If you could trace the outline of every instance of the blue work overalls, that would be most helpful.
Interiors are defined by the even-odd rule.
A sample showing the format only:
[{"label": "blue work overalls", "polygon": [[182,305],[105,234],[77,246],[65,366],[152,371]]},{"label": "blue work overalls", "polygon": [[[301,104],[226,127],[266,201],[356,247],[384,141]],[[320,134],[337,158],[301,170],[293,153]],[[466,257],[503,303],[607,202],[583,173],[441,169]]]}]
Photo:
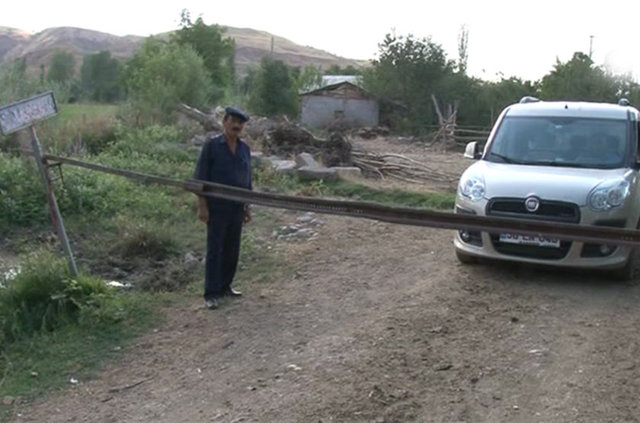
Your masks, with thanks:
[{"label": "blue work overalls", "polygon": [[[207,197],[207,204],[209,212],[209,221],[207,227],[207,247],[205,277],[205,300],[222,296],[225,292],[229,290],[236,271],[240,248],[241,236],[244,214],[244,204],[212,197]],[[197,164],[194,176],[196,179],[248,189],[252,189],[251,174],[251,162],[250,149],[245,142],[238,140],[235,155],[231,151],[223,134],[206,140],[202,148]]]}]

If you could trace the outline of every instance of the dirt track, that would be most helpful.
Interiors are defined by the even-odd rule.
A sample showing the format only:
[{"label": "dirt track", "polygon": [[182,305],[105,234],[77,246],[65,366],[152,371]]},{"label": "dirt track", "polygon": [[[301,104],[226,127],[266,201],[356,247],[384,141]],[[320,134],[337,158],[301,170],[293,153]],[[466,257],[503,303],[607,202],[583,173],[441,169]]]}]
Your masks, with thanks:
[{"label": "dirt track", "polygon": [[[638,335],[640,290],[577,274],[495,265],[464,267],[455,262],[449,232],[419,229],[330,217],[318,240],[302,244],[288,244],[288,259],[300,269],[292,278],[261,286],[245,286],[248,296],[215,312],[204,311],[197,297],[180,309],[170,310],[169,322],[129,351],[122,362],[111,364],[100,378],[55,395],[22,412],[21,422],[298,422],[307,421],[392,422],[495,422],[638,421],[639,356]],[[140,381],[145,383],[117,392],[109,391]]]},{"label": "dirt track", "polygon": [[[244,299],[227,302],[220,311],[204,311],[200,297],[194,295],[181,307],[169,310],[169,321],[126,352],[122,361],[110,365],[99,378],[58,393],[20,411],[17,422],[467,422],[629,422],[640,421],[640,342],[636,331],[640,324],[640,288],[607,281],[606,276],[559,272],[494,263],[462,267],[454,258],[451,232],[399,226],[328,216],[317,239],[302,243],[281,242],[283,263],[294,269],[289,277],[266,284],[246,284]],[[281,218],[295,220],[295,214],[282,212]]]}]

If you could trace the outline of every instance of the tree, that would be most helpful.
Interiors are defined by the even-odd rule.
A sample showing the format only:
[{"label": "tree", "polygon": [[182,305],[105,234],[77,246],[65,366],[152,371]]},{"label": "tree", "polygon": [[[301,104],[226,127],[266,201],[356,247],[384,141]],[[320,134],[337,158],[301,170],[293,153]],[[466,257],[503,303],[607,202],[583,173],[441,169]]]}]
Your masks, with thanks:
[{"label": "tree", "polygon": [[114,102],[118,100],[120,96],[120,65],[117,59],[111,57],[110,51],[102,51],[98,53],[86,55],[83,60],[81,71],[81,86],[84,96],[92,101],[101,102]]},{"label": "tree", "polygon": [[617,90],[615,79],[609,75],[601,68],[595,65],[589,56],[577,51],[570,60],[564,63],[557,60],[553,70],[542,78],[540,86],[540,94],[544,100],[571,100],[616,102]]},{"label": "tree", "polygon": [[464,24],[460,30],[458,37],[458,60],[457,67],[459,73],[466,74],[467,67],[468,61],[468,48],[469,32],[466,26]]},{"label": "tree", "polygon": [[406,37],[387,34],[379,47],[378,59],[372,61],[373,66],[365,74],[364,82],[366,88],[387,103],[391,102],[403,106],[392,111],[388,119],[390,123],[400,129],[416,133],[425,131],[429,125],[436,123],[436,118],[431,99],[432,94],[436,95],[442,102],[450,100],[446,88],[447,79],[453,75],[453,63],[448,60],[442,47],[428,39],[417,39],[411,35]]},{"label": "tree", "polygon": [[618,98],[625,98],[631,102],[635,107],[640,107],[640,84],[635,80],[631,74],[624,74],[620,75],[615,75],[611,77],[615,80],[616,90],[616,94]]},{"label": "tree", "polygon": [[359,75],[363,72],[361,70],[356,68],[352,65],[348,65],[342,69],[339,65],[335,64],[329,67],[324,73],[327,75]]},{"label": "tree", "polygon": [[47,80],[53,82],[65,84],[71,82],[74,76],[75,64],[75,58],[71,53],[59,50],[53,54],[51,63],[47,75]]},{"label": "tree", "polygon": [[56,99],[59,103],[64,103],[68,101],[69,97],[69,88],[68,84],[63,84],[46,80],[33,73],[27,71],[26,64],[24,59],[17,59],[12,62],[0,65],[0,103],[3,105],[32,96],[45,91],[53,91]]},{"label": "tree", "polygon": [[477,112],[478,122],[473,124],[492,126],[493,124],[504,107],[517,102],[524,96],[534,96],[538,95],[538,88],[536,83],[515,77],[503,78],[497,82],[492,82],[482,81],[479,93],[478,102],[481,108]]},{"label": "tree", "polygon": [[250,99],[250,107],[255,112],[269,116],[280,114],[296,115],[298,107],[298,99],[294,80],[292,77],[288,66],[281,61],[268,58],[264,58],[257,73],[253,82],[253,87]]},{"label": "tree", "polygon": [[136,116],[137,123],[141,124],[149,122],[167,122],[171,120],[179,103],[186,103],[196,107],[203,107],[209,102],[213,84],[202,59],[191,47],[160,41],[150,36],[125,66],[122,79],[123,84]]},{"label": "tree", "polygon": [[232,86],[234,79],[234,66],[235,44],[231,38],[225,38],[223,29],[217,25],[206,25],[200,16],[193,22],[188,11],[184,9],[181,14],[181,28],[173,34],[172,40],[181,45],[189,45],[203,58],[203,62],[211,77],[215,90],[212,94],[212,101],[218,101],[224,96],[224,90]]},{"label": "tree", "polygon": [[322,81],[322,74],[320,70],[312,65],[309,65],[301,69],[297,68],[294,76],[295,82],[296,91],[299,93],[306,92],[313,89],[318,88]]}]

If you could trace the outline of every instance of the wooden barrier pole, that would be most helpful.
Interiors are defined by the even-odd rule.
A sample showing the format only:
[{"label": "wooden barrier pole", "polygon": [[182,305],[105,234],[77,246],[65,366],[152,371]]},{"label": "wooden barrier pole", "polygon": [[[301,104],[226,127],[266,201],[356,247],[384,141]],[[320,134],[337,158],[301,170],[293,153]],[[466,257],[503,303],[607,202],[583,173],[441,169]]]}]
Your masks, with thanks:
[{"label": "wooden barrier pole", "polygon": [[69,269],[74,278],[78,273],[77,268],[69,242],[64,224],[61,216],[53,189],[52,181],[49,172],[47,160],[42,155],[40,145],[35,128],[32,124],[30,128],[32,139],[32,147],[34,156],[41,175],[46,194],[51,216],[52,223],[58,235],[68,262]]}]

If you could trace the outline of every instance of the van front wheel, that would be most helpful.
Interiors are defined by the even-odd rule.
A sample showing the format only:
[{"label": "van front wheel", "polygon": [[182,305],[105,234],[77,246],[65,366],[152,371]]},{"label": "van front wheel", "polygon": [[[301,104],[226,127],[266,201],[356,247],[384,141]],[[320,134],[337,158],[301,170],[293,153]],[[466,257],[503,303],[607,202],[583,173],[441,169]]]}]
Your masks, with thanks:
[{"label": "van front wheel", "polygon": [[628,285],[636,285],[640,284],[640,252],[637,248],[633,248],[630,253],[627,262],[624,267],[615,271],[614,275],[617,279],[625,281]]}]

